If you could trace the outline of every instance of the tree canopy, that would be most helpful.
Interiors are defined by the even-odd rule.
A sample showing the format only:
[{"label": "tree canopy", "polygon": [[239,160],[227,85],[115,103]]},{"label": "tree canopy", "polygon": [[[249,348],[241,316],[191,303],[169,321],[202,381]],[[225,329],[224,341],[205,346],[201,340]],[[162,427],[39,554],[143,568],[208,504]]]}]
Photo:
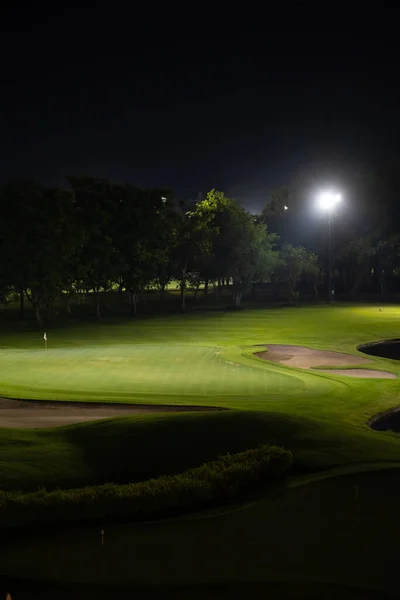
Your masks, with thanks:
[{"label": "tree canopy", "polygon": [[39,327],[55,317],[54,302],[60,296],[69,297],[80,290],[93,297],[96,317],[101,318],[101,297],[104,292],[114,289],[127,294],[133,315],[137,313],[139,300],[149,286],[159,288],[162,297],[167,283],[175,279],[180,289],[182,310],[186,305],[186,293],[188,286],[197,293],[202,283],[206,292],[210,283],[216,291],[229,284],[233,305],[239,307],[244,294],[250,291],[255,284],[268,281],[282,265],[282,257],[277,246],[279,236],[268,231],[267,224],[248,212],[235,200],[214,189],[194,202],[185,203],[176,201],[172,193],[164,189],[144,189],[103,179],[84,176],[68,178],[69,189],[46,187],[31,181],[11,182],[0,187],[0,241],[2,254],[0,281],[3,292],[12,290],[20,295],[22,305],[25,297],[34,307]]}]

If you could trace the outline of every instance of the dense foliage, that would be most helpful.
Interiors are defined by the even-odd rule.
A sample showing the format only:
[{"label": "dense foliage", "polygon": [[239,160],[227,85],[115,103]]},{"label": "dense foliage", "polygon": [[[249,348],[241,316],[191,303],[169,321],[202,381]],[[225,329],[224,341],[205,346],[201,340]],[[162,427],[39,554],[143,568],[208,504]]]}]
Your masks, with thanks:
[{"label": "dense foliage", "polygon": [[78,489],[48,491],[42,490],[34,493],[22,494],[0,492],[0,527],[9,527],[91,520],[103,521],[110,519],[143,520],[152,517],[161,517],[196,509],[228,501],[251,486],[257,483],[267,484],[273,482],[284,474],[292,464],[292,453],[286,450],[275,446],[264,445],[258,448],[231,455],[226,455],[180,474],[164,476],[146,481],[124,485],[108,484]]},{"label": "dense foliage", "polygon": [[[268,233],[266,224],[248,212],[236,201],[213,189],[205,198],[186,206],[176,202],[169,190],[139,188],[88,177],[69,177],[69,190],[46,187],[27,181],[4,184],[0,190],[0,288],[4,297],[10,292],[19,293],[22,316],[25,297],[32,303],[39,326],[51,322],[55,315],[54,304],[57,298],[64,297],[68,312],[71,297],[80,292],[93,294],[96,316],[101,317],[100,294],[111,289],[127,293],[134,316],[137,311],[138,301],[147,287],[158,288],[162,299],[166,285],[174,279],[180,287],[181,305],[185,309],[187,287],[198,291],[201,284],[206,294],[210,283],[218,291],[225,282],[230,283],[234,305],[239,306],[243,296],[255,282],[271,281],[273,274],[291,282],[290,289],[294,295],[293,280],[287,268],[287,260],[281,258],[277,247],[278,235]],[[296,267],[296,284],[301,275],[312,271],[307,264],[309,258],[314,259],[304,251]]]}]

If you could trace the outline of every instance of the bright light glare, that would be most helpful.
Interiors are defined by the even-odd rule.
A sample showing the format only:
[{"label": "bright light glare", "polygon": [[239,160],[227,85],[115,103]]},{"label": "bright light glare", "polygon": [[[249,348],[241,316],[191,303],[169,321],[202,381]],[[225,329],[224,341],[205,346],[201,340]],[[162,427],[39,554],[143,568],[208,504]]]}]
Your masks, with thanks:
[{"label": "bright light glare", "polygon": [[330,191],[320,193],[318,200],[320,208],[324,210],[332,210],[336,204],[338,204],[341,200],[341,195],[337,193],[334,193]]},{"label": "bright light glare", "polygon": [[285,205],[284,208],[285,212],[286,211],[288,210],[288,206]]}]

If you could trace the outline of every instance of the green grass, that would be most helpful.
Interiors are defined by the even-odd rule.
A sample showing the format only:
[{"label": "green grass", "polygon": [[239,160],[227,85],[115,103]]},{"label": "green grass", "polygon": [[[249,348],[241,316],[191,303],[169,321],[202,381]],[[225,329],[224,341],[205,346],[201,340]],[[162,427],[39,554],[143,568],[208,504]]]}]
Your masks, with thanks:
[{"label": "green grass", "polygon": [[[18,431],[0,430],[0,488],[35,489],[39,486],[54,487],[139,479],[186,469],[228,451],[239,451],[262,442],[283,444],[294,451],[296,464],[303,468],[315,468],[355,462],[400,459],[399,441],[397,435],[373,433],[367,425],[368,417],[397,404],[397,380],[358,380],[288,368],[270,363],[253,356],[257,344],[285,342],[356,353],[358,343],[395,336],[400,309],[386,306],[381,313],[376,307],[316,307],[310,308],[262,310],[232,313],[190,314],[134,321],[108,322],[56,329],[49,332],[49,352],[44,355],[42,333],[4,331],[0,334],[1,360],[0,394],[11,397],[212,405],[241,409],[240,413],[174,415],[135,417],[47,430]],[[376,359],[371,366],[400,372],[400,362]]]},{"label": "green grass", "polygon": [[[283,445],[294,453],[294,474],[337,467],[363,470],[363,463],[386,465],[400,460],[400,439],[396,434],[372,431],[367,425],[370,416],[398,405],[398,380],[358,380],[275,365],[253,356],[257,344],[286,343],[357,354],[358,344],[400,335],[400,307],[337,306],[178,315],[159,318],[86,324],[49,331],[49,352],[44,356],[42,333],[5,330],[0,334],[0,395],[11,397],[145,403],[214,405],[235,410],[213,413],[153,415],[109,420],[46,430],[0,430],[0,488],[33,490],[42,485],[52,488],[115,481],[135,481],[163,473],[176,473],[228,452],[234,452],[263,443]],[[179,582],[307,580],[384,588],[384,568],[393,565],[391,532],[400,479],[388,473],[358,476],[369,491],[368,512],[357,513],[365,497],[352,509],[341,500],[342,479],[325,481],[290,490],[278,500],[269,499],[227,517],[134,527],[112,528],[113,549],[102,554],[89,550],[95,531],[81,532],[73,538],[44,538],[37,555],[54,570],[54,577],[90,579],[96,563],[108,581],[133,579],[146,582],[152,569],[154,579],[162,582],[175,563],[182,560],[182,569],[176,572]],[[28,561],[29,542],[18,559],[17,545],[4,563],[11,574],[33,573]],[[389,370],[400,375],[400,362],[376,358],[369,368]],[[342,532],[353,521],[359,524],[350,538]],[[65,559],[55,564],[52,542]],[[246,536],[254,531],[254,549]],[[379,532],[386,528],[387,542]],[[356,567],[350,573],[351,556]],[[385,548],[379,553],[378,542]]]},{"label": "green grass", "polygon": [[70,348],[53,348],[46,354],[41,350],[4,350],[0,352],[0,358],[4,372],[1,383],[0,393],[8,397],[67,400],[93,400],[127,402],[154,401],[154,397],[170,397],[170,403],[187,402],[188,396],[194,403],[196,398],[203,404],[210,395],[221,396],[220,404],[226,404],[225,398],[236,396],[259,396],[268,392],[278,394],[283,390],[294,391],[304,389],[305,384],[302,378],[268,368],[259,368],[257,364],[243,364],[228,359],[240,360],[240,353],[224,352],[221,347],[145,344],[120,344],[116,341],[115,345],[93,346]]},{"label": "green grass", "polygon": [[[0,394],[11,397],[212,405],[241,410],[214,414],[147,416],[84,424],[51,430],[15,431],[0,429],[0,489],[35,489],[39,486],[54,487],[139,479],[186,469],[228,451],[238,451],[263,442],[283,444],[294,451],[296,466],[313,469],[343,464],[400,459],[400,444],[397,435],[372,432],[366,423],[370,417],[397,404],[398,381],[394,380],[359,380],[289,368],[264,361],[253,355],[256,345],[269,342],[300,344],[355,353],[358,344],[369,340],[395,337],[400,326],[400,308],[386,306],[381,313],[376,307],[314,307],[295,309],[256,310],[231,313],[191,314],[133,321],[110,321],[48,331],[49,351],[45,356],[41,332],[3,331],[0,335]],[[376,358],[370,367],[388,369],[400,374],[400,363]]]}]

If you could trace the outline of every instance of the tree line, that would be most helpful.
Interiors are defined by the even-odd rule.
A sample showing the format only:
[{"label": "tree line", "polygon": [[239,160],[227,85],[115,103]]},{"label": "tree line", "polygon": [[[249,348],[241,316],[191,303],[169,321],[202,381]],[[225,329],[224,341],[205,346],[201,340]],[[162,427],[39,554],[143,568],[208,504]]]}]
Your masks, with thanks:
[{"label": "tree line", "polygon": [[267,219],[249,213],[236,200],[226,197],[221,191],[211,190],[204,198],[188,203],[177,202],[172,193],[164,189],[145,189],[91,177],[68,177],[69,189],[49,187],[30,181],[9,182],[0,187],[0,286],[3,297],[12,292],[19,294],[22,316],[26,298],[33,306],[39,327],[53,319],[55,303],[62,295],[68,312],[70,299],[79,292],[93,294],[96,316],[101,317],[100,294],[114,288],[128,295],[132,316],[137,314],[139,299],[149,285],[157,287],[162,301],[168,283],[174,280],[179,284],[182,310],[186,305],[186,292],[189,287],[197,292],[202,285],[206,294],[209,285],[214,285],[217,293],[224,282],[229,282],[234,306],[239,307],[244,293],[256,282],[286,280],[291,300],[296,297],[298,282],[302,276],[308,276],[316,287],[321,275],[317,255],[303,247],[280,242],[278,234],[269,232]]},{"label": "tree line", "polygon": [[[353,298],[359,294],[374,293],[386,299],[391,293],[400,294],[400,231],[399,227],[400,209],[400,171],[397,164],[384,164],[358,170],[348,170],[343,174],[342,183],[337,183],[336,190],[342,192],[343,201],[334,214],[333,249],[333,282],[337,292]],[[302,172],[300,176],[290,184],[273,191],[261,214],[261,219],[268,223],[269,230],[278,234],[281,239],[296,245],[304,244],[319,256],[325,275],[328,270],[328,236],[327,215],[319,211],[316,200],[320,186],[321,174]]]}]

